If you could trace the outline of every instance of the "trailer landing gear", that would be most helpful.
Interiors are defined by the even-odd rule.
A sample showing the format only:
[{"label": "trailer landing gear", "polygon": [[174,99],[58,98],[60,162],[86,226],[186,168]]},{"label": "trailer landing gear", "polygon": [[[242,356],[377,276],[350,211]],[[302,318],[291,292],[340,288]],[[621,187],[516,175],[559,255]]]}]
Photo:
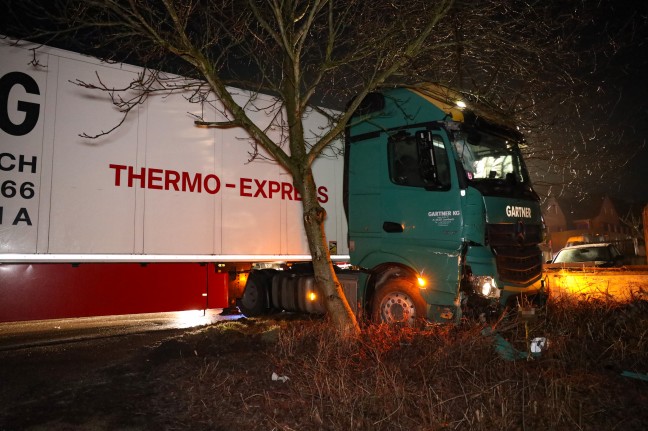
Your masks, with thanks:
[{"label": "trailer landing gear", "polygon": [[249,276],[242,297],[237,301],[237,305],[241,312],[247,317],[254,317],[267,314],[269,313],[269,287],[272,275],[263,271],[252,271]]}]

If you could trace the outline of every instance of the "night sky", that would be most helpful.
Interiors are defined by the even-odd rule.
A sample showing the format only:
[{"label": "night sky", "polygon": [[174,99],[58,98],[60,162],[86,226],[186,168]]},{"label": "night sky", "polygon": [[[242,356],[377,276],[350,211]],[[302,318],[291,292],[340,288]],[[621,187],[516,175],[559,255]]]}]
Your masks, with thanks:
[{"label": "night sky", "polygon": [[610,14],[603,15],[599,26],[602,30],[598,37],[605,37],[604,29],[610,26],[624,27],[627,45],[619,49],[601,73],[602,83],[608,90],[608,96],[615,98],[611,116],[611,124],[619,125],[619,133],[623,134],[622,141],[632,149],[627,158],[629,163],[620,170],[618,177],[606,179],[608,193],[620,198],[639,202],[648,203],[648,40],[648,2],[642,1],[616,2],[608,1],[614,7],[610,7]]}]

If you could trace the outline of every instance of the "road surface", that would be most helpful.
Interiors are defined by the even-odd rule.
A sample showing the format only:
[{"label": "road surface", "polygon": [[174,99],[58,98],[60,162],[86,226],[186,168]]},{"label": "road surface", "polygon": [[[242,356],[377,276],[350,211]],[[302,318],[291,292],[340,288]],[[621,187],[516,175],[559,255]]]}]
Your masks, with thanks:
[{"label": "road surface", "polygon": [[109,338],[155,331],[162,331],[188,328],[210,324],[220,320],[239,319],[242,315],[221,315],[222,309],[190,311],[95,317],[68,319],[62,319],[22,322],[0,323],[0,351],[12,350],[105,338]]}]

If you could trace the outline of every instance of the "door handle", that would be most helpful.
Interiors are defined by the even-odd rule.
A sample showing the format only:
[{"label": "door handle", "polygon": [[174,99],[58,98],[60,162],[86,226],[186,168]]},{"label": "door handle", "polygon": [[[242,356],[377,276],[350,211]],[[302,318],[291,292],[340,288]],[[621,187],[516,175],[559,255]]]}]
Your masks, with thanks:
[{"label": "door handle", "polygon": [[403,225],[400,223],[385,221],[383,224],[383,230],[388,233],[401,233],[405,230],[404,229]]}]

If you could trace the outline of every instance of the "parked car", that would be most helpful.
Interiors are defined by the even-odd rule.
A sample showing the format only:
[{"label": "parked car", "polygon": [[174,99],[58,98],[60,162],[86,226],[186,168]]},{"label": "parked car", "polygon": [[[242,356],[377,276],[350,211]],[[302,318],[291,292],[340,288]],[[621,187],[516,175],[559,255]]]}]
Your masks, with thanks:
[{"label": "parked car", "polygon": [[556,255],[552,261],[546,262],[549,264],[571,264],[588,265],[604,267],[619,266],[623,266],[623,256],[613,244],[609,243],[595,243],[591,244],[584,244],[566,247],[560,250]]}]

